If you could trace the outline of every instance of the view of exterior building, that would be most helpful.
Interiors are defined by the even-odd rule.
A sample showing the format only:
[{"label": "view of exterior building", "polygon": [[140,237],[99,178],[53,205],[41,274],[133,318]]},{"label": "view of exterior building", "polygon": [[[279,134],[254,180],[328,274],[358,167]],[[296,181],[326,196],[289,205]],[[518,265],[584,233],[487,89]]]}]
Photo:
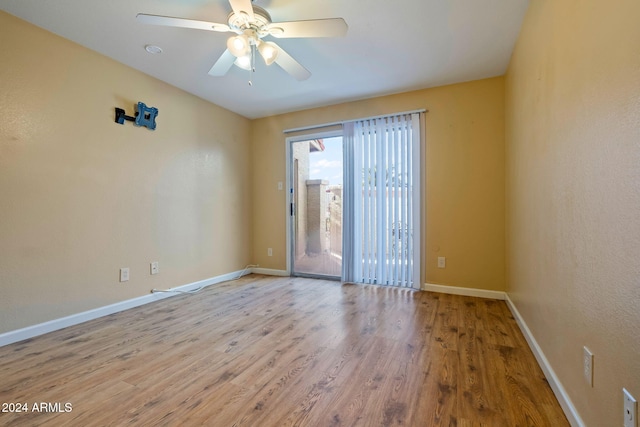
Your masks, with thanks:
[{"label": "view of exterior building", "polygon": [[310,157],[316,153],[321,153],[326,149],[322,139],[311,140],[292,143],[292,160],[294,211],[295,215],[294,226],[294,271],[298,273],[316,275],[340,276],[341,272],[342,238],[342,185],[332,185],[328,179],[310,179]]}]

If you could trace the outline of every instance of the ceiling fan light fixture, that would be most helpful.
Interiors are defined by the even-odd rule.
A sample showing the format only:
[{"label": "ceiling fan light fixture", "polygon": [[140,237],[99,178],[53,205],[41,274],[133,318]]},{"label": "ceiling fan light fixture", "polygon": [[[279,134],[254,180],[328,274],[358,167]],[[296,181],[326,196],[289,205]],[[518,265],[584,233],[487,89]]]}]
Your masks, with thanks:
[{"label": "ceiling fan light fixture", "polygon": [[278,55],[278,51],[276,43],[271,42],[261,42],[258,46],[258,50],[267,65],[271,65],[276,59]]},{"label": "ceiling fan light fixture", "polygon": [[237,58],[234,62],[234,64],[240,68],[245,69],[243,70],[251,71],[251,58],[250,54],[248,54],[243,56],[237,57]]},{"label": "ceiling fan light fixture", "polygon": [[249,38],[244,34],[231,37],[227,40],[227,47],[232,54],[238,58],[247,55],[251,50]]}]

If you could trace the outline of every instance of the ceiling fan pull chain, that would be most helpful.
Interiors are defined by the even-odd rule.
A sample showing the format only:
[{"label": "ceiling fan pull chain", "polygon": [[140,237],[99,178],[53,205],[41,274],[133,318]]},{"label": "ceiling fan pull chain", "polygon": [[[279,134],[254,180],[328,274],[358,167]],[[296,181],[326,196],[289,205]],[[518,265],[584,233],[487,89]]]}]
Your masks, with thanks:
[{"label": "ceiling fan pull chain", "polygon": [[255,71],[255,55],[256,45],[252,43],[251,46],[251,50],[250,69],[249,68],[250,75],[249,82],[249,86],[252,86],[252,80],[253,74]]},{"label": "ceiling fan pull chain", "polygon": [[251,71],[254,72],[255,72],[255,59],[256,45],[254,44],[252,44],[251,51]]}]

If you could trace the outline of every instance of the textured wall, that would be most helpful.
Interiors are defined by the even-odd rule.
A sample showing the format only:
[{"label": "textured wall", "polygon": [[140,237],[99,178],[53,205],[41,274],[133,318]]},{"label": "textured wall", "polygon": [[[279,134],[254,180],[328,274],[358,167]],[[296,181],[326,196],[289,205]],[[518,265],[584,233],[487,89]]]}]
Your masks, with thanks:
[{"label": "textured wall", "polygon": [[[594,0],[578,2],[565,0],[540,0],[531,2],[506,78],[508,291],[584,420],[588,426],[622,426],[622,386],[640,398],[640,159],[640,5],[637,0]],[[582,346],[587,346],[595,355],[595,378],[593,389],[584,382],[582,368]]]},{"label": "textured wall", "polygon": [[[144,295],[152,289],[178,286],[240,269],[251,261],[249,143],[249,121],[0,11],[0,212],[0,333]],[[130,116],[137,101],[159,108],[156,131],[134,127],[130,121],[122,125],[114,124],[114,107],[122,107]],[[119,267],[130,267],[131,281],[119,284]],[[160,275],[149,276],[149,262],[159,261]]]},{"label": "textured wall", "polygon": [[[422,213],[426,218],[426,235],[423,270],[429,283],[504,291],[505,222],[504,181],[504,79],[500,77],[489,79],[411,92],[252,120],[253,200],[254,262],[265,268],[286,269],[286,191],[277,191],[277,181],[285,181],[285,129],[423,108],[430,110],[426,115],[426,145],[422,152],[426,173],[426,180],[423,184],[426,206]],[[447,257],[447,269],[436,268],[438,255]],[[273,257],[266,257],[268,246],[274,249]]]}]

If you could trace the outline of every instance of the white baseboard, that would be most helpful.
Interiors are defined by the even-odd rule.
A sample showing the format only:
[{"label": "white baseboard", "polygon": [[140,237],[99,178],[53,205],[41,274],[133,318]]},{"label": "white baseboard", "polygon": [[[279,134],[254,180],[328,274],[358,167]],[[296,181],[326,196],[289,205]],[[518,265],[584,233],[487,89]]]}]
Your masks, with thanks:
[{"label": "white baseboard", "polygon": [[285,270],[279,270],[273,269],[261,268],[253,267],[255,268],[251,268],[251,272],[253,273],[266,275],[277,276],[290,276],[290,273]]},{"label": "white baseboard", "polygon": [[[177,295],[180,293],[163,292],[161,293],[153,293],[124,301],[105,306],[53,320],[0,334],[0,347],[6,345],[34,337],[88,321],[149,303],[173,296]],[[172,291],[190,291],[201,287],[205,287],[236,278],[243,274],[249,274],[249,271],[239,270],[233,272],[181,286],[168,289]]]},{"label": "white baseboard", "polygon": [[486,298],[493,299],[504,300],[506,296],[505,292],[480,289],[451,286],[424,283],[421,290],[427,291],[450,294],[468,296]]},{"label": "white baseboard", "polygon": [[530,347],[543,372],[568,420],[573,427],[583,427],[585,426],[576,409],[554,371],[524,320],[507,294],[505,299],[508,306]]}]

